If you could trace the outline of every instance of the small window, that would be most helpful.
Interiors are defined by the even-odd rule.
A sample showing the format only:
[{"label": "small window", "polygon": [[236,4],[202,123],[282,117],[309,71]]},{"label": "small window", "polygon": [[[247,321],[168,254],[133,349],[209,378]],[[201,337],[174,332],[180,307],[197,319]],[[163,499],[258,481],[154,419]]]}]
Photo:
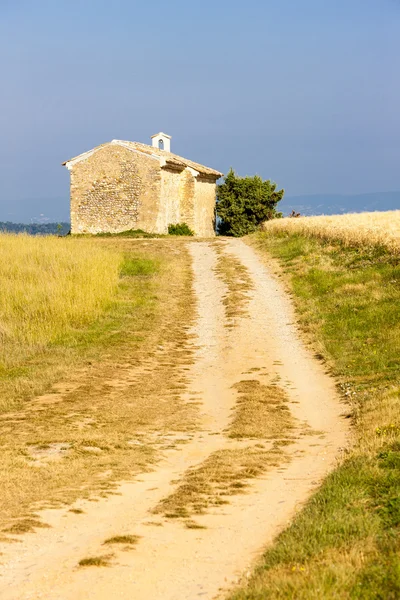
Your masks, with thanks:
[{"label": "small window", "polygon": [[159,144],[159,149],[162,150],[164,150],[164,141],[161,139],[159,139],[158,146]]}]

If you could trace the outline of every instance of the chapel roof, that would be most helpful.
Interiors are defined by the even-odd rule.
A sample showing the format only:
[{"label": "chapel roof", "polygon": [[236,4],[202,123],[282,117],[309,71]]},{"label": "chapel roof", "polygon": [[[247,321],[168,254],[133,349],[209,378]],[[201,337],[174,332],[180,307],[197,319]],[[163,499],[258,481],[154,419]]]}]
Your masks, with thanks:
[{"label": "chapel roof", "polygon": [[63,166],[68,166],[68,163],[75,163],[88,158],[95,152],[111,144],[124,147],[134,152],[139,152],[147,155],[164,159],[164,166],[179,167],[185,168],[188,167],[195,170],[201,174],[211,176],[217,179],[221,177],[223,173],[172,153],[143,143],[119,140],[114,140],[100,145],[89,151],[79,155],[62,163]]}]

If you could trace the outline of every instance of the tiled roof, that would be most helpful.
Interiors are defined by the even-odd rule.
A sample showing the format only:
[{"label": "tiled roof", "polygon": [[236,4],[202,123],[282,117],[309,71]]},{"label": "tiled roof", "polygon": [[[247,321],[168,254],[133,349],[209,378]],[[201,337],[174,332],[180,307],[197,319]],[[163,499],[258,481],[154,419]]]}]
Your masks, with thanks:
[{"label": "tiled roof", "polygon": [[64,166],[73,162],[78,162],[88,157],[98,150],[110,144],[119,145],[125,147],[130,150],[143,153],[150,156],[163,158],[166,164],[184,168],[189,167],[202,174],[211,176],[217,179],[223,175],[222,173],[208,167],[171,153],[152,146],[140,143],[120,140],[111,140],[113,141],[98,146],[92,150],[84,153],[62,163]]}]

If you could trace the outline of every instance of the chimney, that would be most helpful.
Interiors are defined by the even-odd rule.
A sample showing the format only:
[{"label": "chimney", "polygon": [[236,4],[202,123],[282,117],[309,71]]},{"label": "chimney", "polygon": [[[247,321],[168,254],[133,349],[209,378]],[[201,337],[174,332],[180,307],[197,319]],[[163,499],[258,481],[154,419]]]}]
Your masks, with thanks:
[{"label": "chimney", "polygon": [[161,132],[157,134],[152,136],[151,135],[152,142],[152,146],[161,150],[163,150],[167,152],[170,152],[170,144],[171,136],[168,135]]}]

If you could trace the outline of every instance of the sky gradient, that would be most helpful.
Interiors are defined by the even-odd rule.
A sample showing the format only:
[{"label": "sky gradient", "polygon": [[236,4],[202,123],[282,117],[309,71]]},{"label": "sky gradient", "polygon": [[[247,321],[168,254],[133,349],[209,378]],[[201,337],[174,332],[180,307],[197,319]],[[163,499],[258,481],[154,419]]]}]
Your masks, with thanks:
[{"label": "sky gradient", "polygon": [[232,166],[241,175],[256,173],[276,181],[289,195],[353,193],[400,190],[400,0],[249,0],[245,2],[218,0],[192,3],[181,0],[144,2],[132,0],[69,0],[68,4],[46,0],[0,0],[0,220],[26,221],[43,214],[56,221],[69,217],[69,173],[59,163],[112,138],[149,142],[151,135],[161,130],[172,135],[172,151],[225,172]]}]

